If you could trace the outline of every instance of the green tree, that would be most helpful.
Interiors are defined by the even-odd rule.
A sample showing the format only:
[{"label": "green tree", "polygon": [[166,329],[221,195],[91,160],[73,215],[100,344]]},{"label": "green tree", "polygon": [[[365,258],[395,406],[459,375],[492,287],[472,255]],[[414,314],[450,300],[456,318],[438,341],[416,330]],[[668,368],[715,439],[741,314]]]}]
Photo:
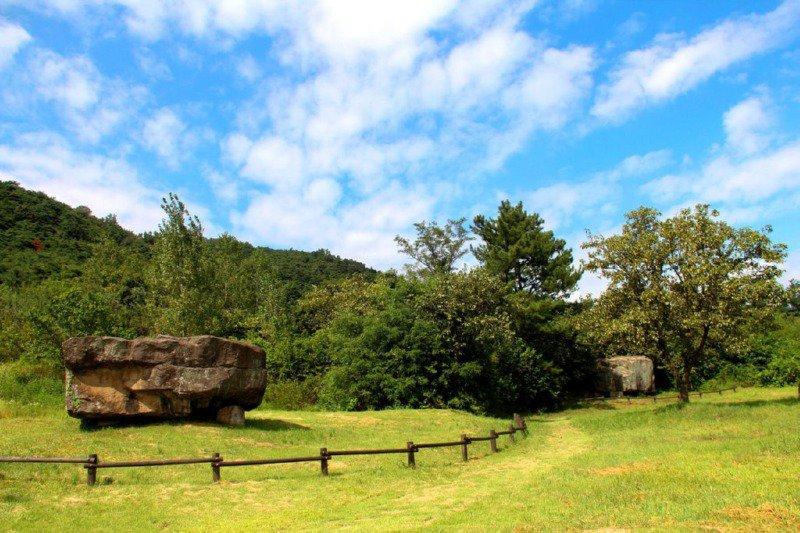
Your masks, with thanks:
[{"label": "green tree", "polygon": [[586,268],[608,279],[609,286],[582,318],[581,324],[592,340],[602,343],[609,352],[646,355],[662,363],[670,370],[682,400],[687,402],[693,371],[716,353],[744,351],[752,333],[769,325],[781,305],[781,289],[776,280],[781,272],[778,266],[785,257],[785,245],[772,243],[768,235],[770,228],[760,231],[748,228],[736,229],[719,219],[719,213],[705,205],[698,205],[691,209],[684,209],[674,217],[662,220],[658,211],[645,207],[628,213],[621,234],[609,237],[594,235],[583,245],[589,255]]},{"label": "green tree", "polygon": [[790,315],[796,316],[800,316],[800,280],[792,280],[786,289],[787,311]]},{"label": "green tree", "polygon": [[482,239],[482,244],[473,247],[473,253],[489,272],[497,275],[505,282],[512,284],[515,290],[528,292],[541,297],[561,298],[567,296],[575,287],[581,276],[581,272],[573,268],[572,251],[567,248],[564,240],[555,238],[553,232],[544,230],[544,221],[537,213],[527,213],[521,202],[513,206],[508,200],[503,200],[498,208],[497,218],[492,219],[479,215],[474,218],[472,231]]},{"label": "green tree", "polygon": [[413,242],[398,235],[395,239],[401,253],[407,255],[416,261],[418,271],[430,274],[440,274],[453,272],[456,262],[468,252],[466,244],[470,239],[464,226],[465,218],[454,220],[448,220],[444,226],[440,226],[435,221],[429,223],[425,221],[414,224],[417,235]]},{"label": "green tree", "polygon": [[147,304],[153,319],[154,332],[178,335],[189,335],[216,332],[218,324],[214,311],[215,302],[212,264],[208,258],[202,225],[199,219],[189,213],[184,203],[175,194],[170,193],[168,198],[162,199],[162,208],[166,215],[156,234],[151,263],[146,274],[148,289]]}]

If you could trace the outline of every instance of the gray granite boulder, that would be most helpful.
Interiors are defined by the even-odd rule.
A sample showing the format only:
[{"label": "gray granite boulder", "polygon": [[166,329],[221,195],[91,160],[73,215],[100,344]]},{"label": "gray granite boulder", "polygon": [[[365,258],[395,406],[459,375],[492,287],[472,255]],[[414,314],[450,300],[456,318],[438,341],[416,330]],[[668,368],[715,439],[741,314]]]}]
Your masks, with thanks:
[{"label": "gray granite boulder", "polygon": [[62,346],[63,361],[66,368],[66,409],[70,416],[92,421],[134,420],[138,419],[217,418],[220,411],[224,410],[219,419],[239,423],[239,417],[229,415],[258,407],[261,402],[266,386],[265,354],[261,348],[244,343],[211,336],[178,337],[162,336],[129,340],[112,337],[90,337],[67,339]]},{"label": "gray granite boulder", "polygon": [[622,394],[641,393],[648,393],[654,391],[654,380],[653,363],[650,358],[642,356],[619,356],[602,359],[599,363],[598,373],[599,381],[598,385],[601,392],[614,396]]}]

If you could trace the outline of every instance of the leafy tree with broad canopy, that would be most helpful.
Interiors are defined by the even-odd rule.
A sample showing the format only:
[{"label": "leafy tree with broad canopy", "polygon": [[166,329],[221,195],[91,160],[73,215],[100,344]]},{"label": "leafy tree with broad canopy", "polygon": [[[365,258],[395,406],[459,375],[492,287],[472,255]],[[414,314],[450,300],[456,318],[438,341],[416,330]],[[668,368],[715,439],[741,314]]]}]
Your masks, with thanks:
[{"label": "leafy tree with broad canopy", "polygon": [[573,257],[564,240],[555,238],[553,232],[544,230],[544,220],[536,213],[527,213],[521,202],[512,206],[508,200],[503,200],[498,208],[497,218],[493,219],[479,215],[474,218],[472,229],[474,233],[482,239],[483,243],[473,248],[473,253],[489,272],[499,276],[504,282],[512,284],[515,291],[525,291],[539,297],[561,298],[567,296],[575,287],[582,274],[572,267]]},{"label": "leafy tree with broad canopy", "polygon": [[414,259],[418,264],[417,268],[419,272],[429,274],[446,274],[454,271],[456,262],[468,252],[465,245],[470,239],[464,226],[465,218],[453,220],[448,220],[443,227],[434,221],[429,223],[424,221],[413,224],[418,237],[411,241],[398,235],[395,239],[400,252]]},{"label": "leafy tree with broad canopy", "polygon": [[582,315],[580,324],[591,340],[600,343],[612,354],[646,355],[662,363],[670,370],[682,401],[688,402],[693,371],[708,358],[720,353],[733,353],[747,349],[747,342],[755,331],[768,328],[782,304],[782,290],[776,279],[782,274],[779,266],[785,257],[785,245],[772,242],[768,235],[772,229],[734,228],[719,218],[719,213],[706,205],[697,205],[665,220],[657,210],[643,207],[628,213],[621,234],[608,237],[592,234],[583,246],[588,252],[587,269],[607,279],[609,285],[593,306]]}]

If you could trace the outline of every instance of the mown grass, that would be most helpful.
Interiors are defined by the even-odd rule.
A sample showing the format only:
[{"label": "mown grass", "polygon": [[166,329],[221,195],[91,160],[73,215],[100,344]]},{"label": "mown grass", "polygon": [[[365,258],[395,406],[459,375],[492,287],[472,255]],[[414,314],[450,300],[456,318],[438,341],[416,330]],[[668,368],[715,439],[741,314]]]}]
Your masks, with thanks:
[{"label": "mown grass", "polygon": [[[509,529],[550,530],[612,528],[694,529],[800,529],[800,407],[794,388],[778,389],[749,389],[696,399],[688,406],[642,400],[608,402],[531,418],[531,436],[512,445],[501,437],[501,453],[489,455],[487,442],[470,446],[472,461],[461,463],[458,448],[420,451],[415,471],[404,466],[405,455],[333,458],[328,479],[319,474],[319,464],[230,468],[222,470],[223,483],[213,485],[209,465],[99,471],[99,478],[111,477],[110,483],[87,488],[83,469],[75,466],[0,465],[0,526],[13,530],[129,530],[173,528],[186,530],[325,529]],[[399,410],[359,413],[343,413],[258,410],[249,414],[248,426],[239,430],[199,423],[146,425],[85,431],[56,404],[47,402],[31,407],[0,399],[0,449],[2,454],[85,455],[94,451],[107,460],[208,455],[217,450],[230,459],[315,454],[320,448],[403,446],[407,440],[425,441],[456,438],[461,432],[476,433],[507,425],[507,421],[442,410]]]}]

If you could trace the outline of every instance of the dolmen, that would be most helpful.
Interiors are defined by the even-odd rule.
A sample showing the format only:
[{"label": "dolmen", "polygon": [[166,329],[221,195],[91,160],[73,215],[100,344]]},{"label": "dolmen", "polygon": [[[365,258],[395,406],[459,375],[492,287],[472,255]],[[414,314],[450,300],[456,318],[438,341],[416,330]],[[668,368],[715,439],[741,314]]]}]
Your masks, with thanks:
[{"label": "dolmen", "polygon": [[163,336],[131,339],[94,336],[67,339],[61,346],[66,373],[65,403],[68,414],[90,424],[160,419],[214,419],[226,425],[244,425],[244,411],[256,408],[261,403],[267,382],[264,350],[253,345],[212,336],[175,337]]},{"label": "dolmen", "polygon": [[599,391],[613,397],[628,394],[646,394],[654,391],[654,365],[650,358],[643,356],[618,356],[601,359],[598,365],[598,385]]}]

